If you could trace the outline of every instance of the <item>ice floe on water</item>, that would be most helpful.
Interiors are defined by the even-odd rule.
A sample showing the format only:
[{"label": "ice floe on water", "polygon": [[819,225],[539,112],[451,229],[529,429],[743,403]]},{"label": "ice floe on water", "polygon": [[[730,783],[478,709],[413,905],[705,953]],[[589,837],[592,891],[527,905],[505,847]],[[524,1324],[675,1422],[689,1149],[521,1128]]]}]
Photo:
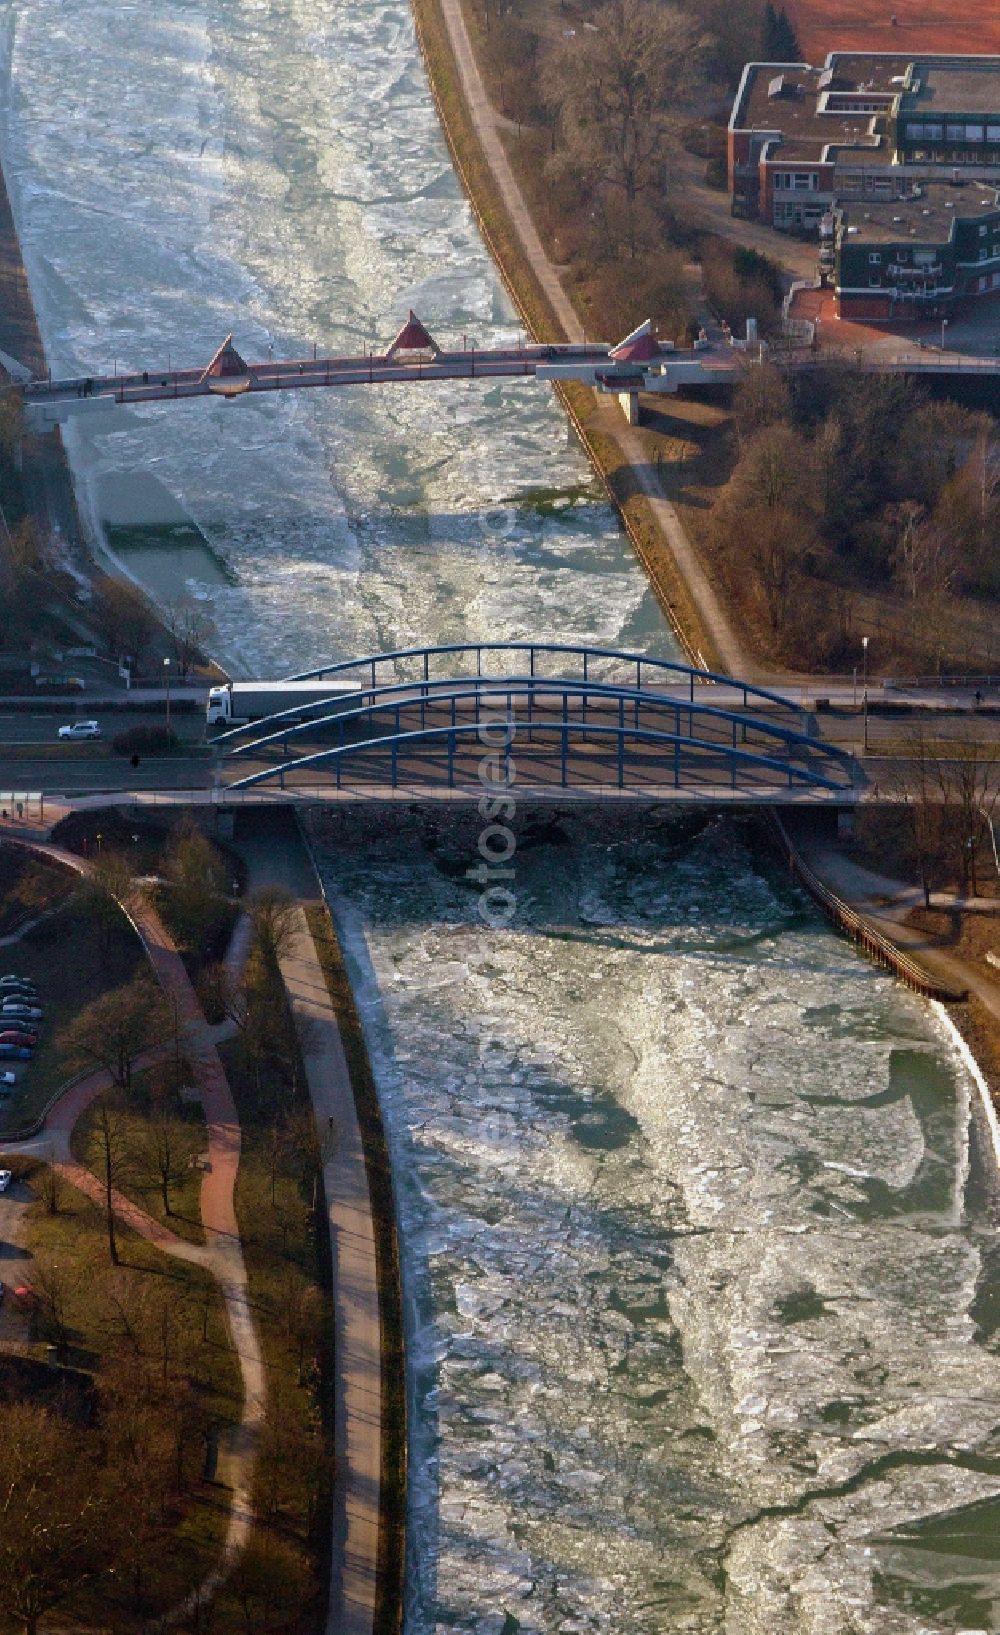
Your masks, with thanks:
[{"label": "ice floe on water", "polygon": [[994,1435],[1000,1371],[973,1324],[983,1204],[966,1199],[970,1088],[930,1012],[831,936],[783,880],[767,874],[726,824],[692,836],[671,820],[648,820],[639,843],[607,821],[562,818],[560,844],[527,843],[516,852],[517,922],[505,933],[479,926],[459,861],[475,859],[475,827],[396,815],[378,861],[356,848],[351,818],[337,818],[324,839],[323,873],[338,902],[398,1164],[415,1370],[413,1539],[421,1560],[409,1611],[409,1630],[735,1635],[911,1635],[976,1628],[975,1612],[1000,1592],[990,1550],[954,1571],[898,1529],[1000,1496]]},{"label": "ice floe on water", "polygon": [[[409,6],[389,0],[280,0],[261,8],[235,0],[163,0],[141,12],[104,0],[17,0],[9,7],[10,45],[1,141],[52,367],[77,372],[207,360],[230,328],[248,359],[386,345],[412,304],[444,341],[508,342],[518,329],[453,173],[418,57]],[[232,584],[201,580],[191,554],[178,558],[178,593],[201,594],[214,611],[216,651],[236,674],[279,674],[331,658],[429,641],[544,635],[672,650],[642,573],[547,388],[515,382],[367,389],[157,408],[72,425],[66,438],[94,529],[117,476],[151,469],[231,570]],[[114,541],[131,570],[164,599],[164,558],[142,541]],[[539,491],[575,502],[543,511],[522,500]]]}]

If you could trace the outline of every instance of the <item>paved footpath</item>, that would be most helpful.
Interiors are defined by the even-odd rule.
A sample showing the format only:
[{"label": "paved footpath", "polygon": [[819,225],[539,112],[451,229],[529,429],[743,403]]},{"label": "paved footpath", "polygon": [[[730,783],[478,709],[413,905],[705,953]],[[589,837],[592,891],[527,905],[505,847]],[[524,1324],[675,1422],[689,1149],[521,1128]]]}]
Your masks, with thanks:
[{"label": "paved footpath", "polygon": [[255,835],[247,818],[237,846],[248,865],[250,890],[279,885],[297,899],[294,937],[279,966],[300,1031],[304,1065],[323,1152],[323,1173],[331,1249],[335,1332],[335,1480],[333,1497],[331,1579],[326,1635],[372,1635],[376,1605],[382,1440],[381,1337],[375,1232],[361,1132],[341,1036],[319,957],[301,904],[321,900],[306,849],[297,835],[276,837],[263,818]]},{"label": "paved footpath", "polygon": [[[969,989],[996,1020],[1000,1021],[1000,983],[992,979],[972,961],[933,946],[926,933],[904,922],[910,910],[923,904],[922,891],[863,867],[833,847],[805,842],[796,837],[795,845],[822,881],[861,915],[871,922],[907,953],[913,954],[932,975],[954,989]],[[934,908],[958,907],[962,901],[934,893]],[[977,912],[990,912],[988,901],[976,898],[967,905]],[[1000,900],[992,905],[993,912],[1000,914]]]}]

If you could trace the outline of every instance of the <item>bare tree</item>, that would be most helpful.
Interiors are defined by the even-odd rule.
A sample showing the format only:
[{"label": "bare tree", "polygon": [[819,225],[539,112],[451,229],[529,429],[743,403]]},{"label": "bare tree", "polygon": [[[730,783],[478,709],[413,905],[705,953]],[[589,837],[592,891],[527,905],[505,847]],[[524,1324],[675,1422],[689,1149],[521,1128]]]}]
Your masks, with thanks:
[{"label": "bare tree", "polygon": [[154,1186],[159,1191],[165,1216],[173,1216],[172,1190],[182,1183],[189,1171],[199,1143],[195,1130],[191,1126],[175,1116],[169,1106],[162,1104],[155,1107],[139,1134],[133,1148],[136,1171],[142,1182]]},{"label": "bare tree", "polygon": [[132,1511],[126,1483],[103,1470],[98,1459],[98,1440],[94,1432],[71,1425],[52,1411],[34,1402],[0,1404],[0,1439],[5,1450],[0,1478],[0,1613],[18,1624],[25,1635],[36,1635],[41,1619],[86,1585],[106,1575],[125,1547]]},{"label": "bare tree", "polygon": [[925,907],[930,908],[930,897],[939,876],[941,867],[943,806],[941,801],[936,759],[921,722],[904,739],[904,757],[884,775],[883,782],[903,811],[924,898]]},{"label": "bare tree", "polygon": [[59,1174],[54,1164],[48,1163],[42,1167],[40,1182],[40,1188],[46,1212],[50,1216],[59,1215],[61,1200],[61,1190]]},{"label": "bare tree", "polygon": [[135,660],[137,669],[157,628],[155,616],[149,604],[139,590],[131,584],[108,576],[99,582],[91,603],[90,619],[109,656],[117,661],[127,656]]},{"label": "bare tree", "polygon": [[128,1151],[125,1122],[120,1112],[105,1095],[95,1103],[95,1128],[98,1145],[110,1261],[117,1266],[119,1262],[115,1218],[114,1193],[117,1186],[126,1176],[128,1165]]},{"label": "bare tree", "polygon": [[922,507],[910,500],[889,508],[888,522],[895,535],[891,558],[898,582],[913,607],[916,616],[916,603],[941,596],[951,588],[957,566],[956,554],[951,541],[943,530],[927,517]]},{"label": "bare tree", "polygon": [[785,372],[771,361],[749,363],[741,376],[733,397],[733,410],[738,433],[742,442],[746,442],[770,426],[788,422],[792,415],[792,400]]},{"label": "bare tree", "polygon": [[193,823],[184,823],[175,830],[164,866],[164,873],[169,884],[164,902],[164,914],[181,946],[192,951],[202,949],[216,937],[226,913],[225,900],[227,872],[220,852]]},{"label": "bare tree", "polygon": [[962,894],[978,895],[978,847],[984,825],[990,825],[1000,797],[1000,763],[991,755],[990,750],[973,736],[974,726],[966,736],[948,744],[947,751],[936,758],[935,769],[942,799],[949,811],[955,814],[957,822],[948,824],[947,831],[952,838]]},{"label": "bare tree", "polygon": [[815,472],[811,444],[792,426],[779,422],[768,425],[746,441],[732,476],[732,505],[774,509],[781,507],[807,515],[812,508]]},{"label": "bare tree", "polygon": [[33,1265],[31,1286],[39,1327],[60,1353],[64,1352],[71,1336],[70,1315],[70,1284],[67,1276],[56,1262],[39,1257]]},{"label": "bare tree", "polygon": [[279,887],[268,887],[255,892],[250,900],[249,907],[254,947],[265,966],[276,969],[289,950],[296,934],[297,906],[293,898]]},{"label": "bare tree", "polygon": [[558,113],[569,160],[597,186],[623,195],[631,228],[629,253],[636,255],[635,206],[644,192],[662,189],[672,137],[669,114],[691,82],[699,41],[690,20],[678,9],[649,0],[610,0],[587,19],[592,26],[570,38],[562,38],[551,54],[542,76]]},{"label": "bare tree", "polygon": [[161,608],[161,615],[171,636],[176,663],[181,676],[185,676],[201,655],[201,648],[214,632],[214,623],[210,613],[203,603],[189,595],[185,595]]},{"label": "bare tree", "polygon": [[170,1007],[159,988],[144,975],[90,1002],[63,1030],[58,1039],[60,1048],[70,1063],[81,1069],[91,1068],[104,1069],[110,1074],[113,1083],[126,1094],[130,1094],[136,1059],[141,1053],[169,1037],[174,1019]]},{"label": "bare tree", "polygon": [[134,888],[134,879],[130,863],[125,853],[109,850],[97,857],[88,872],[80,877],[76,890],[76,901],[81,910],[92,918],[97,930],[99,952],[102,962],[106,960],[112,935],[122,924],[122,905],[128,903]]}]

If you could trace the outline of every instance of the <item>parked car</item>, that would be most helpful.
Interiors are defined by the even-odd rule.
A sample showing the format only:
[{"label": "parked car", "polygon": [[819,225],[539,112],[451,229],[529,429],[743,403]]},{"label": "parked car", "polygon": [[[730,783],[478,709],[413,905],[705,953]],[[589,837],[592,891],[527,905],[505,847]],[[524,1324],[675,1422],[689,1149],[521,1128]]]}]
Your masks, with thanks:
[{"label": "parked car", "polygon": [[0,1086],[10,1088],[16,1085],[17,1081],[16,1074],[10,1070],[0,1071]]},{"label": "parked car", "polygon": [[33,985],[25,983],[6,984],[0,991],[0,1002],[15,1000],[25,1002],[32,1002],[37,996],[37,991]]},{"label": "parked car", "polygon": [[18,1027],[10,1028],[3,1026],[0,1030],[0,1043],[11,1043],[33,1048],[38,1044],[39,1036],[36,1032]]},{"label": "parked car", "polygon": [[0,989],[11,987],[20,987],[25,986],[34,988],[35,984],[26,978],[11,973],[0,977]]},{"label": "parked car", "polygon": [[10,1185],[12,1180],[12,1172],[8,1169],[0,1169],[0,1192],[6,1191]]},{"label": "parked car", "polygon": [[58,739],[100,739],[102,735],[101,729],[96,719],[71,723],[58,727]]},{"label": "parked car", "polygon": [[37,1006],[21,1002],[5,1002],[0,1008],[0,1025],[5,1017],[16,1017],[26,1019],[43,1020],[43,1011]]},{"label": "parked car", "polygon": [[31,1059],[32,1051],[28,1048],[11,1044],[0,1044],[0,1059],[27,1061]]}]

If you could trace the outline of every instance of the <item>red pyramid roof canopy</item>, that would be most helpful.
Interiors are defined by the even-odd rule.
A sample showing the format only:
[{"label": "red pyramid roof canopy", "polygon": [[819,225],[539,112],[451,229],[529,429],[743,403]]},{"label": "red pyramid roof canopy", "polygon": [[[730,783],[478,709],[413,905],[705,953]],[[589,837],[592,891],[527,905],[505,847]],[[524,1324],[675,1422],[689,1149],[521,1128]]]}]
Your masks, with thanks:
[{"label": "red pyramid roof canopy", "polygon": [[387,351],[386,356],[391,357],[400,352],[424,352],[438,355],[440,349],[424,325],[411,309],[406,323],[396,336]]},{"label": "red pyramid roof canopy", "polygon": [[222,344],[201,376],[201,384],[208,384],[210,389],[225,395],[235,395],[249,389],[251,376],[248,366],[233,345],[231,333]]},{"label": "red pyramid roof canopy", "polygon": [[652,332],[651,320],[647,320],[610,351],[609,356],[612,361],[623,363],[637,363],[651,361],[660,356],[660,348]]}]

